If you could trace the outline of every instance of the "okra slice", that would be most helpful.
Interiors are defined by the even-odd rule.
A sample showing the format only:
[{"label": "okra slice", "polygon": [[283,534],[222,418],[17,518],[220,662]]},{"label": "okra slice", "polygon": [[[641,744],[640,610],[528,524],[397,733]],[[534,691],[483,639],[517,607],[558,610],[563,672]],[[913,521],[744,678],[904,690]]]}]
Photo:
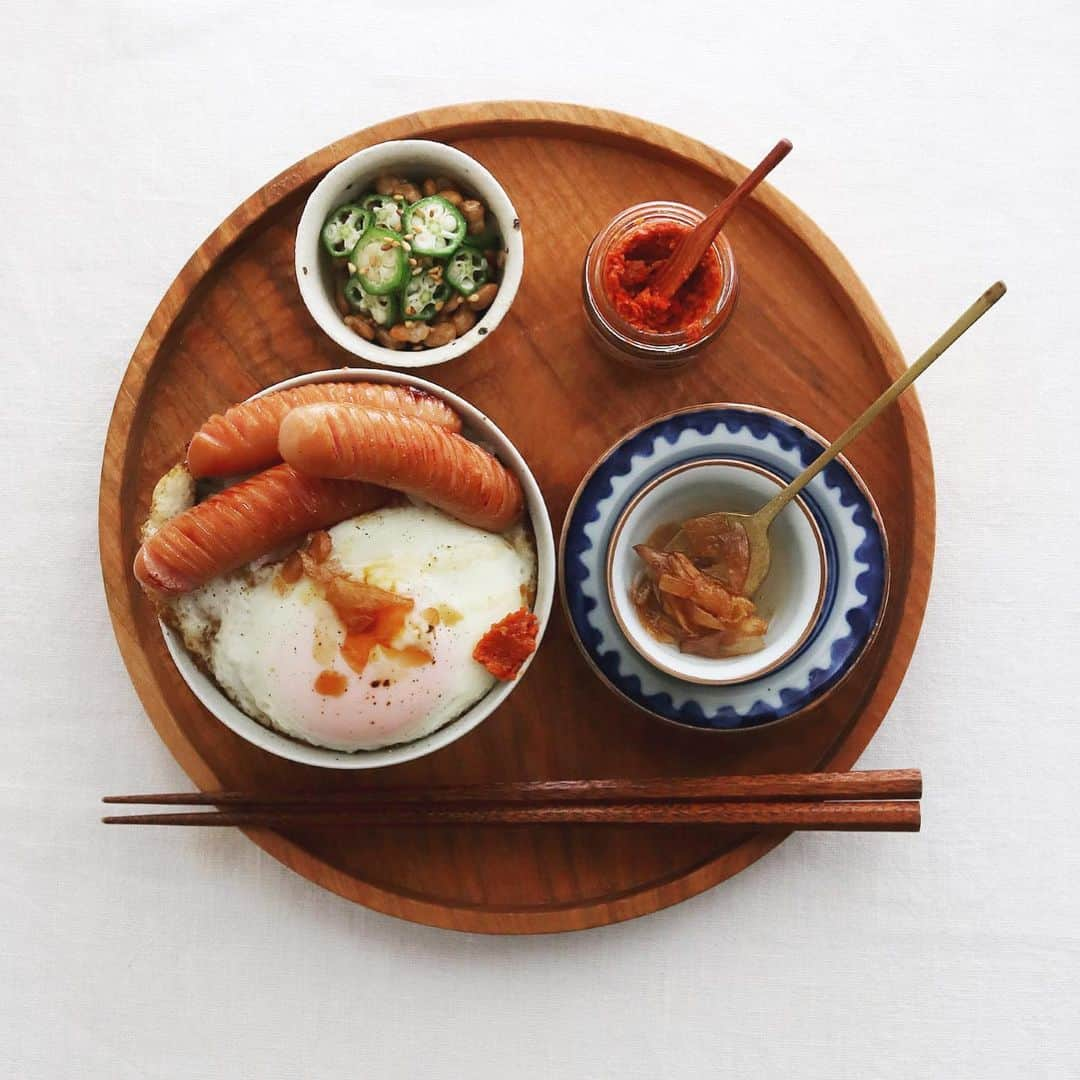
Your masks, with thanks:
[{"label": "okra slice", "polygon": [[467,229],[466,219],[454,205],[439,196],[429,196],[413,204],[405,211],[404,226],[406,239],[410,241],[414,254],[442,258],[449,256],[459,247],[465,237]]},{"label": "okra slice", "polygon": [[365,198],[362,205],[370,215],[370,224],[388,229],[400,234],[403,230],[403,217],[405,208],[401,202],[389,195],[373,194]]},{"label": "okra slice", "polygon": [[488,281],[490,274],[488,261],[483,253],[468,246],[462,246],[451,256],[446,269],[446,281],[462,295],[469,296]]},{"label": "okra slice", "polygon": [[350,269],[354,276],[359,277],[364,291],[372,295],[381,295],[393,292],[404,284],[409,276],[408,257],[402,245],[402,238],[388,229],[372,226],[361,236],[350,257]]},{"label": "okra slice", "polygon": [[322,243],[329,254],[336,259],[348,256],[368,227],[370,220],[370,213],[363,206],[355,204],[345,204],[332,211],[325,220],[321,233]]},{"label": "okra slice", "polygon": [[404,288],[402,303],[402,318],[407,321],[429,321],[434,318],[449,296],[451,288],[444,282],[440,267],[425,268],[418,274],[411,277]]},{"label": "okra slice", "polygon": [[378,295],[374,294],[366,294],[366,309],[372,320],[380,327],[389,327],[401,321],[399,297],[396,293]]},{"label": "okra slice", "polygon": [[353,275],[348,279],[343,288],[343,292],[348,305],[355,311],[368,313],[367,295],[364,291],[362,282],[358,275]]},{"label": "okra slice", "polygon": [[347,301],[354,310],[367,314],[378,326],[391,326],[400,320],[400,301],[397,293],[373,294],[367,292],[359,275],[353,275],[346,283],[343,290]]}]

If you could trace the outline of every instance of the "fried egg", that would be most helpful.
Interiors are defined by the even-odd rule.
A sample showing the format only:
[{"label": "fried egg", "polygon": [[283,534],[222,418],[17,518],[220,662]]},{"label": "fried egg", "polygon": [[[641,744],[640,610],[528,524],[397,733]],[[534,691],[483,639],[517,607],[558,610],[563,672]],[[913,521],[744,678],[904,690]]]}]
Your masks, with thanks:
[{"label": "fried egg", "polygon": [[[332,547],[325,569],[290,580],[283,563],[254,564],[170,601],[169,619],[182,634],[186,647],[209,671],[223,692],[246,714],[277,731],[315,745],[343,751],[371,750],[421,738],[461,715],[489,691],[496,679],[471,656],[477,643],[494,622],[531,603],[536,574],[535,547],[522,525],[498,535],[466,525],[427,505],[389,506],[342,522],[329,531]],[[410,602],[403,619],[395,620],[393,633],[358,661],[354,650],[344,649],[348,636],[338,608],[331,606],[323,574],[341,574]]]}]

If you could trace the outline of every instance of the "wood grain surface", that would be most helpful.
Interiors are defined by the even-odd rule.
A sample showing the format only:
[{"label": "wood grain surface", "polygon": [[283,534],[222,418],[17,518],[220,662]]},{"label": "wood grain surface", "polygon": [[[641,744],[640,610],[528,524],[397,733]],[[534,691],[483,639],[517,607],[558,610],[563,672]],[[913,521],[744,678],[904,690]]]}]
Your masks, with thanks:
[{"label": "wood grain surface", "polygon": [[[882,633],[851,677],[824,704],[788,723],[736,735],[681,731],[622,704],[591,675],[557,610],[537,660],[508,704],[471,734],[438,753],[387,771],[338,773],[284,762],[248,745],[212,718],[189,692],[166,653],[156,621],[129,571],[155,479],[181,457],[186,440],[207,415],[293,373],[346,365],[350,358],[320,332],[300,302],[293,271],[293,233],[306,196],[325,171],[357,149],[388,139],[424,136],[452,143],[484,163],[507,189],[523,221],[527,262],[521,290],[507,318],[491,338],[460,361],[424,373],[487,411],[524,453],[544,491],[557,533],[574,487],[594,460],[627,430],[675,407],[718,400],[754,403],[785,411],[831,438],[902,370],[903,358],[875,303],[841,254],[805,215],[765,184],[727,227],[742,276],[742,294],[730,326],[697,363],[673,375],[639,373],[606,360],[588,338],[579,292],[581,264],[590,238],[616,211],[631,203],[665,197],[707,209],[747,172],[733,160],[685,136],[621,114],[551,103],[509,102],[447,107],[392,120],[334,143],[280,174],[224,220],[183,268],[150,320],[119,389],[106,443],[100,494],[100,546],[106,594],[117,639],[133,683],[158,733],[199,788],[338,792],[360,786],[590,777],[805,771],[850,768],[881,723],[910,661],[928,595],[934,544],[933,472],[927,434],[916,398],[910,393],[848,454],[880,505],[890,540],[892,591]],[[327,889],[389,914],[442,927],[498,934],[581,929],[642,915],[689,897],[737,873],[776,845],[784,834],[718,828],[542,825],[499,828],[247,830],[247,835],[280,861]]]}]

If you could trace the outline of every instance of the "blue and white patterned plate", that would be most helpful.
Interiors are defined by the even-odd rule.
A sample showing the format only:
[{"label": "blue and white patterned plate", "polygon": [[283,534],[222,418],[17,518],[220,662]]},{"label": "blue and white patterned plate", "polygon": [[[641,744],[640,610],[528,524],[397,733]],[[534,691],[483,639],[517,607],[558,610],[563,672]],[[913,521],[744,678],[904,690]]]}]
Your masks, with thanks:
[{"label": "blue and white patterned plate", "polygon": [[877,507],[858,474],[843,457],[830,464],[801,494],[821,531],[827,565],[827,590],[816,622],[799,649],[783,665],[757,679],[735,685],[710,686],[687,682],[653,667],[627,642],[614,616],[606,587],[606,559],[613,528],[635,495],[663,473],[690,462],[720,457],[759,466],[786,483],[812,461],[827,443],[819,435],[785,415],[753,406],[715,404],[691,407],[653,420],[608,451],[583,481],[570,506],[562,534],[560,552],[562,597],[574,635],[591,666],[610,688],[640,708],[662,719],[697,728],[728,731],[757,727],[791,717],[820,700],[843,680],[875,637],[884,613],[889,583],[887,540]]}]

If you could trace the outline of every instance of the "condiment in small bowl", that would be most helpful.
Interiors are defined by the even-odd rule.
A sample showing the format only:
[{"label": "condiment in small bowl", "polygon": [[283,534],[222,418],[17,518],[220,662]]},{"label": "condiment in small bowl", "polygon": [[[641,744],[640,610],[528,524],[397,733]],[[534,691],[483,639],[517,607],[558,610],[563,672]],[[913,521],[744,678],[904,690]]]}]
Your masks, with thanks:
[{"label": "condiment in small bowl", "polygon": [[627,640],[640,655],[660,670],[690,682],[713,686],[732,685],[760,678],[781,666],[807,640],[821,611],[827,583],[827,565],[821,531],[807,505],[797,499],[791,510],[778,518],[773,535],[773,561],[769,575],[753,598],[758,613],[769,625],[761,651],[716,659],[681,651],[676,644],[659,640],[648,630],[630,596],[644,565],[633,546],[648,542],[659,528],[717,510],[752,512],[775,495],[784,482],[763,467],[735,459],[705,459],[676,465],[649,482],[625,505],[615,524],[607,552],[606,579],[614,615]]},{"label": "condiment in small bowl", "polygon": [[[473,158],[451,146],[429,140],[401,140],[378,144],[357,152],[331,169],[310,194],[298,225],[295,247],[295,270],[302,300],[318,326],[341,347],[366,362],[401,368],[419,368],[441,364],[461,356],[486,339],[498,326],[515,298],[523,274],[524,252],[520,220],[508,195],[491,173]],[[389,174],[411,178],[445,176],[481,200],[496,220],[503,247],[504,261],[496,297],[471,329],[444,345],[418,351],[394,350],[364,339],[347,325],[335,302],[335,284],[330,260],[322,250],[321,233],[329,212],[363,195],[378,176]]]},{"label": "condiment in small bowl", "polygon": [[640,245],[653,243],[658,235],[663,243],[674,243],[675,235],[689,231],[706,216],[693,207],[674,202],[656,201],[628,207],[615,216],[594,238],[586,254],[582,281],[585,311],[594,336],[607,356],[650,371],[679,368],[697,356],[725,327],[735,307],[739,290],[739,277],[732,247],[722,233],[716,237],[711,246],[711,261],[698,270],[675,297],[677,313],[690,294],[692,308],[685,323],[658,332],[627,317],[628,309],[618,269],[628,259],[641,259]]},{"label": "condiment in small bowl", "polygon": [[753,405],[706,404],[663,415],[625,436],[602,456],[582,482],[568,509],[559,546],[559,581],[569,625],[581,652],[600,679],[624,700],[662,720],[707,731],[743,731],[791,718],[818,704],[848,676],[875,638],[885,613],[890,579],[885,529],[873,499],[860,477],[843,457],[837,458],[777,517],[770,534],[774,548],[774,568],[756,596],[771,621],[764,652],[706,661],[726,666],[710,674],[673,648],[660,651],[647,639],[626,593],[637,571],[632,548],[664,521],[709,510],[751,510],[804,469],[827,444],[818,434],[788,416]]}]

